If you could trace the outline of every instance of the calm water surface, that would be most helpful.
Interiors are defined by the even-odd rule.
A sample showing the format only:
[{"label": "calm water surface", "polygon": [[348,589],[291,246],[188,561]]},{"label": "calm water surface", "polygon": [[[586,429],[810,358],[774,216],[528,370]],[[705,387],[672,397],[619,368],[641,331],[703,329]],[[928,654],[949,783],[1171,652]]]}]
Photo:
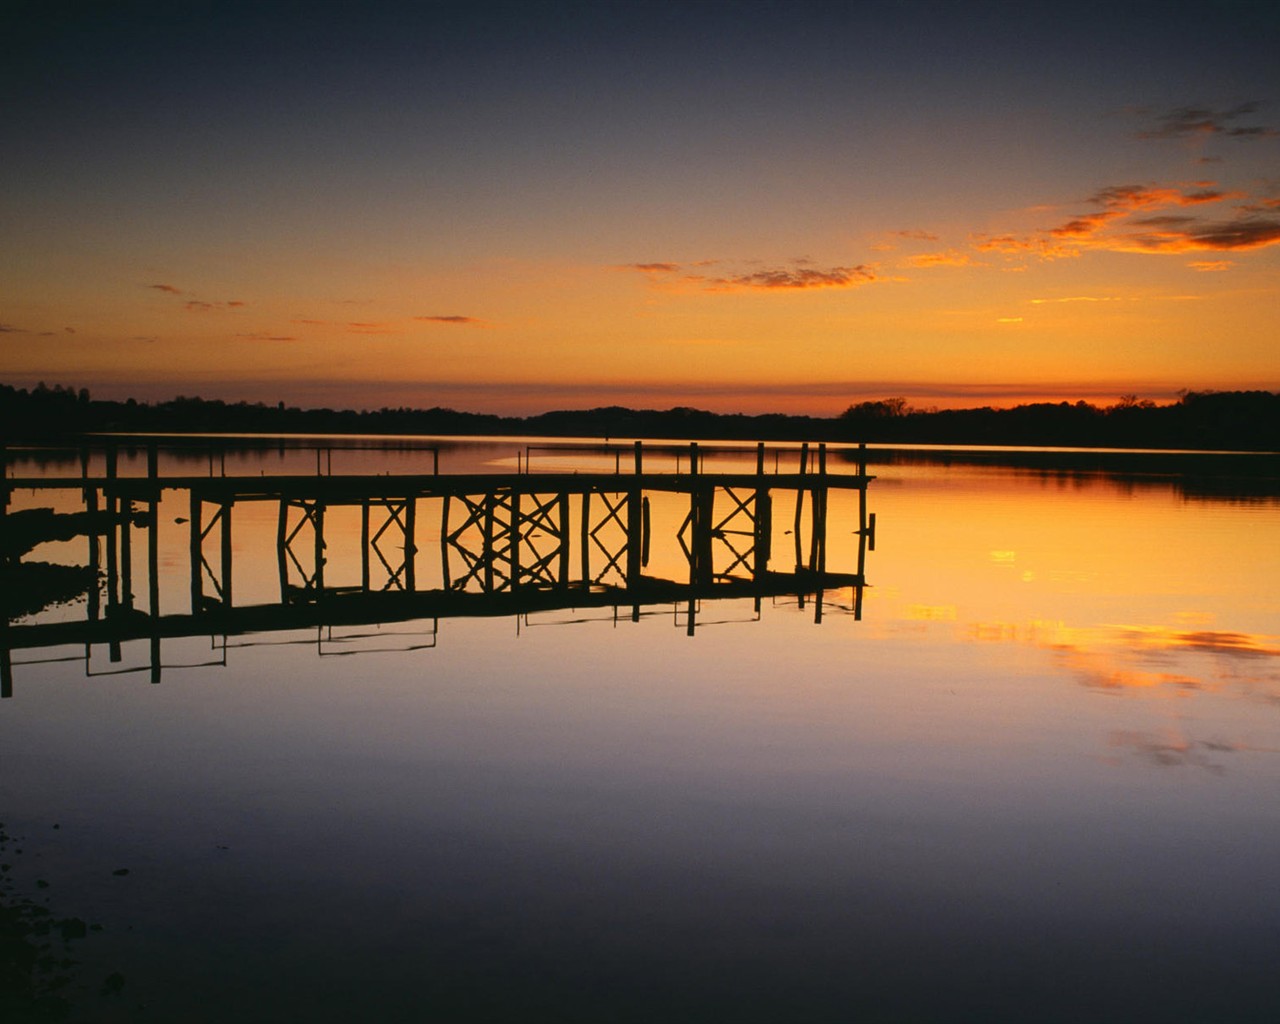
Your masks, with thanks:
[{"label": "calm water surface", "polygon": [[[125,643],[117,664],[96,648],[88,662],[27,663],[84,650],[16,651],[13,696],[0,703],[0,805],[14,890],[103,927],[76,944],[75,1019],[99,1021],[1272,1021],[1280,1018],[1280,586],[1280,503],[1273,498],[1191,497],[1173,480],[897,462],[876,467],[869,502],[879,521],[859,620],[848,591],[827,593],[820,623],[811,597],[702,603],[692,637],[682,607],[647,608],[638,620],[604,609],[398,623],[321,638],[313,631],[165,641],[163,681],[101,671],[146,665],[146,641]],[[275,509],[236,510],[236,600],[273,600],[276,566],[257,546],[275,533]],[[161,506],[161,567],[180,607],[190,590],[181,507]],[[853,571],[852,504],[832,497],[829,569]],[[515,442],[466,448],[470,468],[514,464]],[[37,548],[30,558],[83,562],[83,541]],[[655,502],[655,565],[679,563],[656,539],[674,511]],[[788,562],[788,509],[779,509],[774,562]],[[98,996],[99,979],[118,971],[126,981],[119,995]],[[358,575],[331,538],[331,573]],[[591,457],[560,454],[556,465],[592,467]],[[45,616],[84,617],[83,601]],[[18,491],[12,509],[48,502]]]}]

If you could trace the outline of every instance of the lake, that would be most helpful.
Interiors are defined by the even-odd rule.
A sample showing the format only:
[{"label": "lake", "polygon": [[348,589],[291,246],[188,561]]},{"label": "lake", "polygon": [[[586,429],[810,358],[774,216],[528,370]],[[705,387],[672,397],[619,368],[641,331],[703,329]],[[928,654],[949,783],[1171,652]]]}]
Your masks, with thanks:
[{"label": "lake", "polygon": [[[356,505],[329,509],[322,546],[301,508],[281,524],[278,501],[236,502],[225,562],[211,505],[193,562],[189,501],[165,490],[153,539],[137,527],[128,553],[93,542],[99,576],[90,594],[12,616],[11,684],[0,706],[0,799],[4,900],[96,927],[47,938],[55,960],[34,974],[39,992],[68,1001],[70,1021],[1274,1021],[1280,1013],[1280,586],[1280,496],[1267,474],[1214,472],[1214,457],[871,450],[866,506],[875,516],[874,550],[859,545],[858,490],[831,491],[822,548],[827,572],[855,574],[865,558],[864,585],[786,589],[813,551],[812,509],[781,488],[768,506],[770,567],[781,575],[762,591],[679,590],[690,569],[680,532],[690,499],[678,492],[649,494],[646,573],[676,582],[640,603],[600,597],[627,569],[625,511],[588,538],[572,506],[563,535],[549,510],[519,564],[553,573],[546,538],[566,544],[565,574],[591,583],[527,605],[486,601],[457,503],[444,530],[439,500],[419,501],[408,560],[404,509],[377,508],[378,557],[360,558],[363,523]],[[361,441],[326,453],[325,473],[609,473],[632,456],[535,439],[439,440],[434,447]],[[246,631],[149,639],[128,630],[154,608],[177,618],[226,592],[233,564],[233,605],[280,605]],[[161,457],[161,475],[315,473],[315,452],[281,446]],[[334,592],[388,591],[386,620],[312,624],[318,563]],[[124,625],[114,640],[16,645],[24,626],[75,627],[91,614]],[[16,489],[8,509],[83,510],[81,491]],[[83,536],[38,544],[24,559],[83,566],[91,543]],[[81,463],[10,454],[9,477],[80,474]],[[748,446],[707,451],[707,467],[751,472],[758,454]],[[716,538],[718,564],[762,537],[729,525]],[[408,577],[419,592],[460,591],[459,603],[404,604]],[[784,473],[797,452],[768,448],[765,473]],[[122,456],[121,477],[147,473],[145,451]],[[856,472],[856,455],[831,453],[831,472]],[[675,449],[653,459],[652,472],[679,471]],[[129,593],[107,594],[109,560]],[[276,541],[300,524],[286,558]],[[717,496],[713,519],[737,511]]]}]

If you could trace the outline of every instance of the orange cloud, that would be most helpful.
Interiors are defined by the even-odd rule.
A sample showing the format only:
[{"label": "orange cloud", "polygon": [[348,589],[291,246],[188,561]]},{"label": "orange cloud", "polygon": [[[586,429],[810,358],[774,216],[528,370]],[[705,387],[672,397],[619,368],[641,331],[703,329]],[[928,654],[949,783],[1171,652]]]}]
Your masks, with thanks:
[{"label": "orange cloud", "polygon": [[966,266],[974,262],[968,254],[952,249],[937,252],[921,254],[912,257],[907,261],[910,266],[921,268],[953,266]]},{"label": "orange cloud", "polygon": [[349,322],[345,325],[348,333],[374,335],[384,335],[397,333],[396,329],[392,324],[384,322]]},{"label": "orange cloud", "polygon": [[1188,209],[1244,197],[1240,192],[1227,192],[1213,187],[1213,183],[1201,181],[1188,188],[1164,186],[1131,185],[1111,186],[1095,192],[1089,201],[1102,208],[1075,216],[1058,225],[1027,235],[975,236],[971,241],[975,250],[1011,256],[1035,255],[1043,259],[1056,259],[1092,250],[1132,253],[1157,254],[1203,251],[1242,251],[1280,244],[1280,217],[1271,213],[1271,207],[1240,206],[1234,218],[1210,220],[1191,213],[1160,213],[1171,208]]},{"label": "orange cloud", "polygon": [[1227,260],[1218,260],[1214,261],[1197,261],[1189,263],[1188,267],[1198,272],[1219,272],[1227,270],[1234,265],[1233,261]]},{"label": "orange cloud", "polygon": [[146,287],[170,294],[180,295],[183,292],[178,288],[169,284],[162,283],[148,284]]}]

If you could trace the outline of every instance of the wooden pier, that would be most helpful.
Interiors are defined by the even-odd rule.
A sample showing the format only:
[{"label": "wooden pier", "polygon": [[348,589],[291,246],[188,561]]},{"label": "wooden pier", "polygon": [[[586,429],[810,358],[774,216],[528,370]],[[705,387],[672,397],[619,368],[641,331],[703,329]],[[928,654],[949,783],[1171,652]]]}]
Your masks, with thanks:
[{"label": "wooden pier", "polygon": [[[515,473],[440,473],[437,451],[429,473],[330,473],[318,448],[315,473],[269,475],[226,474],[224,456],[209,455],[209,475],[160,472],[159,443],[144,444],[145,470],[129,476],[119,473],[120,447],[109,446],[96,457],[105,470],[91,473],[89,452],[81,453],[79,475],[4,475],[0,500],[5,575],[13,581],[23,569],[23,533],[30,515],[9,510],[12,492],[74,491],[82,508],[63,529],[88,538],[87,565],[93,579],[82,620],[12,622],[6,610],[1,648],[4,696],[12,693],[12,651],[68,644],[107,644],[115,661],[123,641],[150,640],[152,679],[161,679],[161,639],[475,615],[508,616],[557,609],[613,607],[639,619],[643,606],[685,605],[688,634],[695,634],[699,602],[731,597],[761,599],[789,594],[813,600],[815,620],[822,621],[824,591],[850,587],[852,612],[860,617],[867,551],[874,550],[875,516],[867,510],[866,448],[841,448],[838,472],[826,445],[789,447],[785,469],[776,450],[734,450],[735,465],[725,471],[708,468],[709,455],[726,451],[699,445],[599,446],[581,450],[613,456],[613,472],[532,472],[533,447],[519,455]],[[236,508],[252,502],[276,505],[274,548],[278,601],[244,605],[235,603],[233,525]],[[162,613],[161,585],[173,586],[159,564],[159,506],[167,491],[186,509],[187,609]],[[653,536],[650,502],[660,496],[687,509],[675,534],[685,565],[675,580],[647,573]],[[334,546],[353,539],[333,536],[326,523],[338,509],[358,509],[360,582],[337,585],[325,577]],[[856,520],[840,524],[857,541],[854,561],[836,571],[827,565],[828,497],[833,490],[856,494]],[[775,558],[773,502],[778,493],[793,494],[792,551]],[[134,548],[146,545],[146,583],[136,587]],[[662,473],[653,465],[675,457],[675,470]]]}]

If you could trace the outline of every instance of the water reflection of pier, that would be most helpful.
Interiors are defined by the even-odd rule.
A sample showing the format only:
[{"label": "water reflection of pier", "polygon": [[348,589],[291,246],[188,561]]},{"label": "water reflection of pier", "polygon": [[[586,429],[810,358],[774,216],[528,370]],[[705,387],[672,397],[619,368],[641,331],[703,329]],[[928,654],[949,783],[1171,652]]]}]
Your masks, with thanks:
[{"label": "water reflection of pier", "polygon": [[[436,454],[431,472],[391,475],[325,473],[318,452],[314,475],[226,475],[224,458],[209,456],[209,476],[160,472],[157,446],[145,447],[145,471],[122,475],[114,446],[103,453],[104,472],[93,473],[86,451],[78,475],[5,476],[3,484],[5,576],[16,582],[25,568],[21,555],[40,541],[88,537],[86,616],[72,621],[9,621],[23,614],[6,608],[2,648],[4,696],[12,693],[12,650],[78,645],[107,645],[110,661],[118,663],[123,642],[149,640],[151,679],[160,681],[162,639],[477,616],[516,616],[565,609],[609,608],[638,620],[646,606],[676,605],[688,635],[696,633],[701,601],[728,598],[766,599],[792,595],[822,621],[825,591],[850,588],[849,611],[860,618],[867,551],[874,548],[875,516],[868,513],[865,448],[829,452],[825,444],[788,449],[785,469],[776,450],[738,451],[729,469],[710,471],[707,447],[646,447],[638,442],[624,450],[608,446],[613,472],[530,472],[526,461],[516,473],[440,474]],[[274,551],[279,600],[270,603],[236,604],[233,526],[237,507],[263,502],[276,505]],[[160,567],[160,503],[168,490],[184,505],[189,591],[185,612],[161,612],[175,603],[159,592],[175,578]],[[674,532],[684,567],[676,579],[650,574],[651,498],[683,503],[684,517]],[[827,566],[828,496],[837,489],[856,496],[856,520],[841,527],[856,536],[856,558],[840,572]],[[336,583],[325,574],[337,546],[354,540],[327,528],[337,510],[359,511],[359,583]],[[83,511],[57,515],[45,510],[9,511],[11,491],[75,490]],[[794,499],[790,552],[775,558],[774,496],[789,492]],[[137,587],[134,549],[145,544],[145,583]],[[647,463],[675,455],[675,471],[653,471]],[[786,572],[770,567],[786,558]]]}]

